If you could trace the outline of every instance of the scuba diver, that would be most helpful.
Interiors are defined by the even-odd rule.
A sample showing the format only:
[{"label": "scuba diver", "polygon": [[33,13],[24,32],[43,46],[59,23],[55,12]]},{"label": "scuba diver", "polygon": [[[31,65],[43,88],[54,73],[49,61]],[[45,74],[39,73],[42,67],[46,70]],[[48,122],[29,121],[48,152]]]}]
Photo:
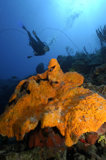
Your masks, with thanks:
[{"label": "scuba diver", "polygon": [[[32,32],[36,39],[33,38],[31,34],[26,28],[24,25],[22,27],[27,33],[29,37],[29,45],[33,48],[34,52],[34,56],[42,56],[43,55],[50,50],[48,45],[44,42],[41,41],[38,36],[37,36],[35,31],[32,31]],[[33,56],[29,56],[26,58],[30,58]]]}]

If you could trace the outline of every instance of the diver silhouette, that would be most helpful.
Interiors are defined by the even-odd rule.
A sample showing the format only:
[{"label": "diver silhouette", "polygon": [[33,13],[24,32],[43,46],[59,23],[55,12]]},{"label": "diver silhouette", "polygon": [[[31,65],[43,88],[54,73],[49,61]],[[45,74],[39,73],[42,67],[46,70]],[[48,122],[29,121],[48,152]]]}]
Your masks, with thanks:
[{"label": "diver silhouette", "polygon": [[[27,32],[29,39],[29,45],[33,48],[34,52],[34,56],[42,56],[43,55],[50,50],[48,45],[44,42],[41,41],[34,30],[32,32],[36,39],[33,38],[31,34],[23,24],[22,28]],[[30,58],[33,56],[29,56],[26,58]]]}]

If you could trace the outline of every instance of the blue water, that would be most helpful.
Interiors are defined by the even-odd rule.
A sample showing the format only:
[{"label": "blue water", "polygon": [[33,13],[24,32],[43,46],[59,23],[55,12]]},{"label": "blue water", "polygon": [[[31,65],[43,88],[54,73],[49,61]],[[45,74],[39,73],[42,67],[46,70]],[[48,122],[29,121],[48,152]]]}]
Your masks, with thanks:
[{"label": "blue water", "polygon": [[[57,58],[58,55],[67,55],[66,46],[68,46],[73,50],[72,54],[74,55],[77,50],[81,51],[84,45],[86,47],[88,52],[91,53],[96,49],[100,48],[100,44],[96,34],[96,29],[106,24],[106,15],[105,17],[106,9],[106,0],[0,0],[0,79],[7,79],[13,77],[11,76],[16,76],[20,78],[23,78],[32,74],[36,73],[36,67],[39,63],[43,62],[46,67],[50,59],[53,58]],[[40,39],[44,42],[50,43],[52,39],[54,41],[50,46],[50,51],[45,54],[46,55],[40,56],[35,56],[31,59],[27,59],[27,56],[33,55],[33,49],[29,45],[29,41],[27,33],[20,27],[23,25],[25,25],[29,31],[35,30]]]}]

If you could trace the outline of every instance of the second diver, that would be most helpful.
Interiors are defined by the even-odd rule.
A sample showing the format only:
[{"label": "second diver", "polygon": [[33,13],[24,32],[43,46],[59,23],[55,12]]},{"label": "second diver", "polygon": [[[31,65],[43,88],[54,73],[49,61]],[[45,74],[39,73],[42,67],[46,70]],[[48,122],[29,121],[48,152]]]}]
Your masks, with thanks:
[{"label": "second diver", "polygon": [[[41,41],[38,36],[37,36],[35,31],[32,31],[32,32],[36,39],[33,38],[31,34],[23,24],[22,28],[27,32],[29,39],[29,44],[32,48],[34,51],[34,56],[42,56],[43,55],[50,50],[49,46],[44,42]],[[29,56],[26,58],[30,58],[33,56]]]}]

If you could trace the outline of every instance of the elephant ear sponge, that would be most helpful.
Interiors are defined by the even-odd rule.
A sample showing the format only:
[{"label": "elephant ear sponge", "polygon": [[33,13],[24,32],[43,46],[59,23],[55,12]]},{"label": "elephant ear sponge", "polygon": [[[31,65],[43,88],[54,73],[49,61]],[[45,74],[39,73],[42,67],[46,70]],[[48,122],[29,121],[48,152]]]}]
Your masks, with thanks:
[{"label": "elephant ear sponge", "polygon": [[98,94],[93,92],[88,89],[84,89],[81,85],[83,84],[84,78],[83,76],[76,72],[71,72],[63,73],[56,59],[51,59],[51,60],[48,66],[48,70],[42,74],[37,75],[21,81],[16,87],[16,88],[8,103],[8,106],[4,113],[0,117],[0,134],[4,136],[12,137],[16,137],[17,140],[21,140],[24,138],[25,134],[33,130],[37,127],[40,121],[41,128],[48,128],[56,127],[59,131],[61,135],[65,138],[65,142],[66,146],[71,146],[76,143],[81,135],[86,132],[92,132],[92,131],[96,132],[105,121],[106,123],[106,100]]}]

